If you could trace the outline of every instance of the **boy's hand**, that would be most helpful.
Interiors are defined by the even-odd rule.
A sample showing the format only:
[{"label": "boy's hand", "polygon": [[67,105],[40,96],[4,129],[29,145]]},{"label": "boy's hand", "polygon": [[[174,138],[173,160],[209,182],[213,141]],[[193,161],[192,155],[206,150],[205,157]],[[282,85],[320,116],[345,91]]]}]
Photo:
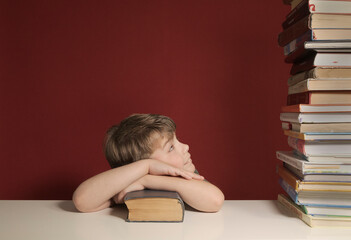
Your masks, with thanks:
[{"label": "boy's hand", "polygon": [[148,161],[149,165],[149,174],[154,175],[162,175],[177,176],[182,177],[189,180],[191,179],[202,180],[204,179],[204,177],[192,172],[187,171],[183,169],[177,168],[158,160],[149,159]]}]

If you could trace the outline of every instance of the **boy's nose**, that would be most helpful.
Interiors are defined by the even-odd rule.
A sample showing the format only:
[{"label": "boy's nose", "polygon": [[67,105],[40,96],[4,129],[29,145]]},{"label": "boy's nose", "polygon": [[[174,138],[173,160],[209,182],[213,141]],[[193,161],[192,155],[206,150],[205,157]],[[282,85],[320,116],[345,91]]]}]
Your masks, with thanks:
[{"label": "boy's nose", "polygon": [[185,144],[184,143],[184,148],[185,152],[188,152],[189,150],[189,145]]}]

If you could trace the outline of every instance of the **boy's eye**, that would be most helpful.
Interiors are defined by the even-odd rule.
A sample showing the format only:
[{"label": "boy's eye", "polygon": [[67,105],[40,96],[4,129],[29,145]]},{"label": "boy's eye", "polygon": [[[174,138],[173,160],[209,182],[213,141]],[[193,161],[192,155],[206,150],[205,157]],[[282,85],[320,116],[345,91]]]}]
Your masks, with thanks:
[{"label": "boy's eye", "polygon": [[169,151],[170,153],[173,149],[174,151],[174,146],[172,145],[171,144]]}]

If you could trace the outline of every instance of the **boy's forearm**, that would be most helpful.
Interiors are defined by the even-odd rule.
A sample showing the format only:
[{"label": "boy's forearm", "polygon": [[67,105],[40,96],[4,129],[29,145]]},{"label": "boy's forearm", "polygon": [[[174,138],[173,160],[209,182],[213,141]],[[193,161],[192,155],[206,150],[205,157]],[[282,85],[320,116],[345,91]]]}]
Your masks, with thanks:
[{"label": "boy's forearm", "polygon": [[142,182],[145,188],[163,190],[175,191],[179,193],[181,197],[187,204],[196,209],[200,211],[209,212],[214,212],[218,211],[221,207],[224,200],[224,196],[220,189],[214,185],[206,181],[198,180],[187,180],[179,177],[161,176],[147,175],[143,177]]},{"label": "boy's forearm", "polygon": [[76,190],[73,195],[73,199],[74,203],[78,210],[85,212],[91,212],[100,210],[109,206],[111,198],[117,194],[125,188],[134,182],[147,174],[149,170],[148,161],[139,161],[128,165],[106,171],[95,176],[83,182]]}]

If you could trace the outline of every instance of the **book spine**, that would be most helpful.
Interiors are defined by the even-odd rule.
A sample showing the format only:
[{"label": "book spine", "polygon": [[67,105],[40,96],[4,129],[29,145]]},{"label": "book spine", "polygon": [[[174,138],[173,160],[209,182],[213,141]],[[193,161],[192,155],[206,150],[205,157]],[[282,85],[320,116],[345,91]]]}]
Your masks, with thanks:
[{"label": "book spine", "polygon": [[285,130],[291,130],[292,128],[292,124],[290,122],[286,122],[282,121],[282,129]]},{"label": "book spine", "polygon": [[285,29],[291,26],[304,17],[310,13],[309,8],[308,0],[304,0],[298,4],[286,17],[286,19],[282,24],[283,29]]},{"label": "book spine", "polygon": [[317,78],[317,77],[315,73],[316,68],[313,68],[313,69],[303,72],[298,73],[292,76],[288,79],[288,86],[291,86],[297,83],[307,79],[310,78]]},{"label": "book spine", "polygon": [[292,105],[301,104],[310,104],[311,100],[311,92],[303,92],[301,93],[291,94],[287,96],[287,104],[288,106]]},{"label": "book spine", "polygon": [[306,17],[300,20],[293,25],[281,32],[278,37],[278,42],[279,46],[283,47],[298,37],[303,34],[307,31],[310,30],[308,24],[309,26],[309,16],[306,16]]},{"label": "book spine", "polygon": [[303,164],[297,161],[293,158],[283,154],[278,151],[276,153],[276,157],[280,160],[298,169],[302,171],[303,169]]},{"label": "book spine", "polygon": [[307,31],[307,32],[293,40],[286,45],[284,47],[284,55],[288,55],[292,53],[296,50],[300,48],[304,48],[304,44],[306,41],[310,41],[312,39],[311,32],[312,31]]},{"label": "book spine", "polygon": [[296,132],[289,130],[284,130],[284,135],[289,136],[303,140],[305,140],[305,134],[297,132]]},{"label": "book spine", "polygon": [[289,136],[288,139],[288,145],[294,149],[298,151],[304,155],[306,155],[305,148],[305,142],[306,141],[295,138]]},{"label": "book spine", "polygon": [[292,94],[298,93],[305,92],[309,90],[308,81],[309,80],[305,80],[303,81],[298,83],[294,85],[289,87],[288,89],[288,93],[289,95]]},{"label": "book spine", "polygon": [[305,49],[304,47],[300,47],[293,52],[288,55],[284,60],[287,63],[292,63],[300,61],[305,58],[309,56],[309,55],[313,55],[315,53],[314,51],[309,49]]},{"label": "book spine", "polygon": [[290,201],[286,198],[279,194],[278,197],[278,202],[279,202],[284,206],[290,210],[293,214],[303,221],[308,225],[312,227],[313,225],[310,217],[303,212],[303,210],[299,209],[298,206],[296,206]]},{"label": "book spine", "polygon": [[277,172],[280,177],[287,183],[297,192],[299,191],[299,182],[297,178],[285,168],[281,166],[278,165],[277,168]]},{"label": "book spine", "polygon": [[300,204],[298,202],[298,195],[296,191],[287,183],[281,178],[279,178],[279,183],[283,189],[290,197],[296,204]]},{"label": "book spine", "polygon": [[297,62],[292,65],[290,72],[291,75],[294,75],[298,73],[310,70],[314,68],[315,67],[314,58],[315,54],[312,54],[311,56],[305,59],[300,62]]}]

